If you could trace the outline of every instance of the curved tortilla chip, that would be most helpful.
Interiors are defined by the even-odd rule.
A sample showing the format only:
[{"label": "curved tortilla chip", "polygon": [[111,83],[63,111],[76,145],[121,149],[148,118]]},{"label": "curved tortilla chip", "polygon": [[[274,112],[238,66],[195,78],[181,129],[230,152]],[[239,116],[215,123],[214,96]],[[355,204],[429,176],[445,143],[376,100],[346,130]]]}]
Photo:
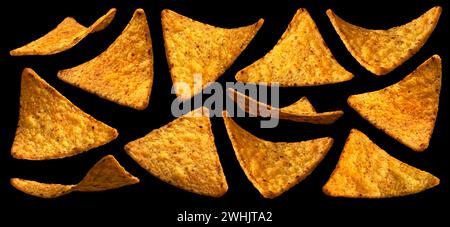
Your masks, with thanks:
[{"label": "curved tortilla chip", "polygon": [[45,35],[30,43],[9,52],[11,56],[36,55],[50,55],[62,52],[71,48],[77,44],[89,34],[102,30],[110,24],[114,17],[117,9],[112,8],[105,15],[101,17],[93,24],[87,28],[77,22],[74,18],[70,17],[65,18],[57,27]]},{"label": "curved tortilla chip", "polygon": [[20,102],[19,122],[12,148],[11,153],[14,158],[34,160],[44,160],[68,157],[75,155],[105,144],[116,138],[118,134],[117,130],[95,119],[78,108],[36,74],[32,69],[26,68],[22,74]]},{"label": "curved tortilla chip", "polygon": [[[321,113],[317,113],[314,108],[311,104],[306,97],[302,97],[301,99],[294,103],[288,106],[281,108],[277,108],[258,101],[250,97],[238,92],[235,89],[229,88],[227,90],[227,94],[233,98],[240,108],[254,116],[277,116],[273,111],[278,112],[278,116],[280,119],[284,119],[299,122],[303,122],[315,124],[332,124],[337,120],[344,114],[343,111],[334,111]],[[267,111],[267,113],[263,112]]]},{"label": "curved tortilla chip", "polygon": [[410,58],[424,45],[436,26],[440,16],[442,8],[438,6],[431,9],[418,18],[404,25],[391,28],[387,30],[372,30],[353,25],[343,20],[336,15],[331,10],[327,10],[327,14],[336,31],[348,50],[357,61],[364,67],[371,72],[377,75],[384,75],[392,71]]},{"label": "curved tortilla chip", "polygon": [[45,198],[55,198],[70,193],[75,185],[48,184],[29,180],[26,180],[18,178],[12,178],[11,181],[11,185],[17,189],[27,194],[38,197]]},{"label": "curved tortilla chip", "polygon": [[138,183],[139,179],[127,172],[112,155],[107,155],[95,164],[80,183],[76,185],[72,185],[50,184],[16,178],[11,178],[11,184],[17,189],[27,194],[43,198],[55,198],[70,193],[74,191],[89,192],[103,191],[117,188],[133,184]]},{"label": "curved tortilla chip", "polygon": [[238,72],[236,75],[236,80],[241,82],[262,83],[278,83],[281,87],[304,86],[310,86],[336,83],[346,81],[352,79],[353,75],[340,66],[326,45],[318,29],[306,9],[299,9],[288,26],[281,38],[272,50],[262,58]]},{"label": "curved tortilla chip", "polygon": [[207,108],[201,107],[185,115],[158,129],[155,129],[144,137],[128,143],[125,147],[126,152],[140,165],[153,175],[163,181],[182,189],[202,195],[215,197],[219,197],[226,193],[228,187],[214,142],[209,116]]},{"label": "curved tortilla chip", "polygon": [[144,109],[148,106],[153,80],[153,54],[150,33],[147,23],[145,12],[141,9],[137,9],[129,23],[122,33],[107,50],[95,58],[87,62],[70,69],[63,70],[58,72],[58,78],[72,85],[111,101],[119,104],[140,110]]},{"label": "curved tortilla chip", "polygon": [[272,142],[263,140],[254,136],[237,125],[232,119],[228,117],[225,110],[223,116],[226,128],[239,162],[246,175],[258,191],[266,198],[274,198],[280,195],[307,177],[323,159],[333,144],[333,139],[328,137],[299,142]]},{"label": "curved tortilla chip", "polygon": [[372,124],[403,144],[418,152],[423,151],[428,147],[434,127],[438,111],[442,72],[441,65],[441,60],[438,55],[434,55],[417,68],[416,70],[399,82],[395,84],[380,90],[351,96],[347,100],[348,104],[364,118]]},{"label": "curved tortilla chip", "polygon": [[364,134],[356,129],[352,129],[341,154],[337,165],[330,178],[323,188],[323,192],[330,196],[356,198],[383,198],[403,196],[417,193],[433,187],[439,184],[439,179],[432,175],[426,172],[413,167],[398,160],[391,156],[375,144]]},{"label": "curved tortilla chip", "polygon": [[[216,27],[196,21],[176,13],[170,10],[162,10],[162,24],[167,58],[176,94],[181,99],[186,100],[199,93],[210,82],[217,80],[230,66],[251,41],[262,25],[264,20],[262,19],[252,25],[236,28],[228,29]],[[202,81],[195,81],[195,76],[201,76]],[[182,85],[188,85],[189,89],[186,88]]]}]

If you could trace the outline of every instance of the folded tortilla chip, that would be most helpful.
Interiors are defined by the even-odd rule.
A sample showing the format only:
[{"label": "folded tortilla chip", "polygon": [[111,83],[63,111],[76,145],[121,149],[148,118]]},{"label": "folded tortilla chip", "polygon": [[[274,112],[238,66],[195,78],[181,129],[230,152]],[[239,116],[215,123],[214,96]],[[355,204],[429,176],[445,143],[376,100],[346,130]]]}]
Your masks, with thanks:
[{"label": "folded tortilla chip", "polygon": [[395,84],[380,90],[351,96],[347,100],[348,104],[364,118],[372,124],[403,144],[418,152],[423,151],[428,147],[434,127],[438,112],[442,70],[441,67],[441,60],[438,55],[434,55],[417,68],[416,70],[399,82]]},{"label": "folded tortilla chip", "polygon": [[252,25],[236,28],[229,29],[216,27],[196,21],[176,13],[170,10],[162,10],[162,24],[167,58],[172,79],[176,95],[181,99],[186,100],[199,93],[209,82],[213,82],[219,78],[231,65],[251,41],[262,25],[264,20],[262,19]]},{"label": "folded tortilla chip", "polygon": [[356,129],[352,129],[343,149],[337,165],[330,178],[323,188],[323,192],[330,196],[356,198],[383,198],[403,196],[417,193],[433,187],[439,184],[438,178],[426,172],[413,167],[398,160],[391,156],[375,144],[364,134]]},{"label": "folded tortilla chip", "polygon": [[203,195],[215,197],[219,197],[226,193],[228,187],[214,142],[208,110],[207,108],[201,107],[185,115],[158,129],[155,129],[144,137],[128,143],[125,147],[126,152],[140,165],[150,173],[161,180],[184,190]]},{"label": "folded tortilla chip", "polygon": [[68,157],[75,155],[105,144],[116,138],[118,134],[117,130],[95,119],[78,108],[36,74],[32,69],[26,68],[22,74],[19,121],[15,137],[11,151],[12,156],[19,159],[38,160],[44,160]]},{"label": "folded tortilla chip", "polygon": [[137,9],[129,23],[122,33],[107,50],[95,58],[89,61],[70,69],[63,70],[58,72],[58,78],[72,85],[111,101],[119,104],[140,110],[144,109],[148,106],[153,80],[153,54],[149,28],[148,27],[145,12],[141,9]]},{"label": "folded tortilla chip", "polygon": [[80,183],[73,185],[50,184],[16,178],[11,178],[11,184],[17,189],[27,194],[43,198],[55,198],[75,191],[86,192],[92,192],[109,190],[133,184],[138,183],[139,179],[127,172],[112,155],[107,155],[95,164],[89,171]]},{"label": "folded tortilla chip", "polygon": [[344,114],[343,111],[334,111],[321,113],[317,113],[314,108],[306,97],[302,97],[301,99],[290,105],[282,108],[277,108],[258,101],[250,97],[238,92],[235,89],[229,88],[227,90],[227,94],[233,98],[240,108],[254,116],[261,116],[265,117],[272,116],[278,116],[278,118],[283,119],[299,122],[303,122],[315,124],[332,124],[337,120]]},{"label": "folded tortilla chip", "polygon": [[266,141],[256,137],[237,125],[227,114],[224,110],[223,115],[226,128],[238,160],[247,177],[261,194],[266,198],[275,198],[291,188],[307,177],[323,159],[333,144],[333,139],[328,137],[299,142],[274,142]]},{"label": "folded tortilla chip", "polygon": [[373,30],[364,28],[348,23],[334,14],[332,10],[327,10],[327,14],[336,31],[342,40],[348,50],[357,61],[364,67],[371,72],[377,75],[383,75],[387,74],[402,64],[415,54],[424,45],[438,23],[442,8],[438,6],[432,8],[421,16],[408,23],[401,26],[395,27],[385,30]]},{"label": "folded tortilla chip", "polygon": [[117,9],[112,8],[105,15],[101,17],[89,27],[85,27],[77,22],[74,18],[70,17],[65,18],[56,28],[40,38],[14,50],[10,51],[10,56],[37,55],[50,55],[62,52],[71,48],[77,44],[89,34],[102,30],[108,26],[114,18]]},{"label": "folded tortilla chip", "polygon": [[353,75],[347,71],[338,63],[325,43],[313,20],[306,9],[299,9],[285,31],[281,38],[272,50],[262,58],[238,72],[236,75],[236,80],[241,82],[262,83],[278,83],[280,87],[309,86],[337,83],[352,79]]}]

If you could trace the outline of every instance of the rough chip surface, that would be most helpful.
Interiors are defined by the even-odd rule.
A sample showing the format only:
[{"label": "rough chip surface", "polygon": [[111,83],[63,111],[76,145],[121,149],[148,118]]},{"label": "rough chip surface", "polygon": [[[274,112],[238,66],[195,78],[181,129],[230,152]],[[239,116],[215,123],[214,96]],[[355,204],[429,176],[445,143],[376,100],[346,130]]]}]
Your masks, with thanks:
[{"label": "rough chip surface", "polygon": [[272,142],[263,140],[254,136],[235,123],[232,119],[228,117],[225,111],[223,113],[225,125],[236,155],[241,166],[248,178],[259,192],[266,198],[274,198],[280,195],[307,177],[323,159],[333,144],[333,139],[328,137],[299,142]]},{"label": "rough chip surface", "polygon": [[272,116],[278,116],[278,118],[283,119],[299,122],[303,122],[315,124],[332,124],[341,117],[345,113],[342,111],[334,111],[319,113],[316,112],[314,108],[306,97],[302,97],[301,99],[290,105],[282,108],[277,108],[258,101],[235,90],[236,89],[229,88],[226,93],[233,98],[240,108],[254,116],[261,116],[265,117]]},{"label": "rough chip surface", "polygon": [[72,185],[50,184],[16,178],[12,178],[11,181],[12,186],[25,193],[34,196],[44,198],[55,198],[69,193],[75,191],[89,192],[102,191],[122,187],[128,185],[134,184],[139,182],[139,179],[133,176],[124,169],[112,155],[108,155],[95,164],[80,183],[76,185]]},{"label": "rough chip surface", "polygon": [[93,24],[87,28],[77,22],[74,18],[70,17],[65,18],[57,27],[40,38],[14,50],[10,51],[10,56],[35,55],[50,55],[62,52],[71,48],[77,44],[89,34],[102,30],[108,26],[114,18],[116,11],[117,10],[113,8],[100,18]]},{"label": "rough chip surface", "polygon": [[153,56],[151,39],[145,13],[143,9],[137,9],[129,23],[122,33],[107,50],[95,58],[78,66],[58,72],[58,78],[72,85],[111,101],[119,104],[140,110],[144,109],[148,106],[153,80]]},{"label": "rough chip surface", "polygon": [[353,75],[340,66],[325,43],[313,20],[306,9],[299,9],[281,38],[272,50],[262,58],[240,71],[236,75],[236,80],[241,82],[262,83],[277,83],[282,87],[310,86],[336,83],[346,81],[352,79]]},{"label": "rough chip surface", "polygon": [[433,187],[439,184],[439,179],[428,173],[408,165],[394,158],[387,153],[370,140],[366,135],[356,129],[352,129],[343,150],[337,165],[330,178],[323,188],[323,192],[329,196],[357,198],[383,198],[403,196],[417,193]]},{"label": "rough chip surface", "polygon": [[380,129],[403,144],[418,152],[423,151],[428,147],[434,127],[438,111],[442,72],[441,65],[441,60],[438,55],[434,55],[417,68],[416,70],[399,82],[395,84],[380,90],[351,96],[347,100],[348,104],[360,114],[364,118],[376,127]]},{"label": "rough chip surface", "polygon": [[75,155],[105,144],[116,138],[118,134],[117,130],[95,119],[78,108],[36,74],[32,69],[27,68],[22,72],[19,121],[15,137],[11,151],[12,156],[19,159],[40,160],[44,160],[68,157]]},{"label": "rough chip surface", "polygon": [[[162,10],[162,24],[167,58],[171,75],[175,90],[177,96],[182,99],[188,99],[197,94],[210,82],[217,80],[231,65],[247,46],[256,34],[265,20],[261,19],[254,24],[242,27],[229,29],[216,27],[193,20],[169,10]],[[197,76],[201,76],[202,81],[194,79]]]},{"label": "rough chip surface", "polygon": [[124,148],[130,156],[140,165],[150,173],[161,180],[184,190],[203,195],[215,197],[219,197],[226,193],[228,187],[214,142],[210,121],[207,108],[202,107],[187,114],[158,129],[154,130],[145,136],[127,144]]},{"label": "rough chip surface", "polygon": [[424,45],[436,26],[443,8],[436,6],[425,13],[421,16],[406,24],[385,30],[372,30],[353,25],[345,21],[334,14],[332,10],[328,10],[327,14],[336,31],[342,40],[348,50],[361,65],[371,72],[377,75],[384,75],[390,72],[402,64],[415,54]]}]

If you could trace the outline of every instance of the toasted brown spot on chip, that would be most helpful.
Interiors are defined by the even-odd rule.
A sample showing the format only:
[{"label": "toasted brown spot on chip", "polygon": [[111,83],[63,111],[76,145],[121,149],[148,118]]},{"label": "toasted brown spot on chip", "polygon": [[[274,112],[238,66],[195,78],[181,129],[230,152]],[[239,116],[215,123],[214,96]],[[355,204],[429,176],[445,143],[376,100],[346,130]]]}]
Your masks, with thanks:
[{"label": "toasted brown spot on chip", "polygon": [[343,111],[333,111],[329,112],[317,113],[314,108],[311,104],[306,97],[302,97],[301,99],[290,105],[282,108],[277,108],[258,101],[235,90],[236,89],[228,88],[226,93],[233,98],[240,108],[254,116],[259,116],[268,117],[270,116],[293,121],[299,122],[303,122],[315,124],[332,124],[337,120],[344,114]]},{"label": "toasted brown spot on chip", "polygon": [[122,33],[107,50],[95,58],[78,66],[58,72],[58,77],[62,80],[72,85],[111,101],[119,104],[140,110],[144,109],[148,106],[153,80],[153,54],[150,33],[147,23],[145,12],[141,9],[137,9],[129,23]]},{"label": "toasted brown spot on chip", "polygon": [[214,142],[210,121],[207,108],[201,107],[181,117],[158,129],[154,130],[145,136],[129,143],[124,147],[128,154],[140,165],[150,173],[161,180],[184,190],[203,195],[215,197],[219,197],[226,193],[228,187]]},{"label": "toasted brown spot on chip", "polygon": [[[193,20],[170,10],[162,10],[162,24],[167,58],[176,95],[182,99],[188,99],[197,94],[210,82],[217,80],[231,65],[247,46],[256,34],[262,25],[264,20],[262,19],[252,25],[236,28],[229,29],[216,27]],[[195,81],[195,76],[202,76],[202,81]],[[187,85],[186,89],[181,85]]]},{"label": "toasted brown spot on chip", "polygon": [[290,23],[287,29],[273,49],[262,58],[240,71],[236,75],[236,80],[241,82],[260,83],[278,83],[281,87],[312,86],[326,84],[331,84],[346,81],[352,79],[353,75],[347,71],[337,62],[329,49],[326,45],[316,25],[306,9],[299,9]]},{"label": "toasted brown spot on chip", "polygon": [[89,192],[102,191],[122,187],[128,185],[134,184],[139,182],[139,179],[133,176],[124,169],[112,155],[108,155],[95,164],[80,183],[76,185],[72,185],[50,184],[16,178],[11,179],[11,184],[17,189],[27,194],[43,198],[55,198],[69,193],[75,191]]},{"label": "toasted brown spot on chip", "polygon": [[332,10],[327,10],[327,14],[336,31],[342,40],[348,50],[359,63],[368,70],[377,75],[384,75],[390,72],[402,64],[415,54],[424,45],[436,26],[443,8],[436,6],[425,13],[421,16],[406,24],[385,30],[373,30],[364,28],[348,23],[334,14]]},{"label": "toasted brown spot on chip", "polygon": [[36,74],[32,69],[26,68],[22,74],[19,121],[15,137],[11,151],[12,156],[19,159],[40,160],[44,160],[68,157],[75,155],[105,144],[116,138],[118,134],[117,130],[95,119],[78,108]]},{"label": "toasted brown spot on chip", "polygon": [[108,26],[114,18],[116,11],[117,10],[113,8],[107,12],[104,16],[100,17],[96,22],[89,27],[85,27],[77,22],[76,20],[71,17],[66,18],[54,29],[45,35],[40,38],[14,50],[10,51],[10,55],[14,56],[31,55],[49,55],[58,53],[62,52],[71,48],[77,44],[89,34],[102,30]]},{"label": "toasted brown spot on chip", "polygon": [[360,114],[364,118],[372,124],[403,144],[418,152],[423,151],[428,147],[434,127],[438,111],[442,72],[441,65],[441,60],[438,55],[434,55],[401,81],[395,84],[380,90],[351,96],[347,100],[348,104]]},{"label": "toasted brown spot on chip", "polygon": [[323,188],[323,192],[328,195],[338,197],[361,198],[383,198],[403,196],[418,193],[433,187],[439,184],[439,179],[432,175],[426,172],[413,167],[398,160],[391,156],[375,144],[364,134],[356,129],[352,129],[340,157],[337,165],[330,178]]},{"label": "toasted brown spot on chip", "polygon": [[299,142],[274,142],[266,141],[256,137],[237,125],[227,114],[225,110],[223,114],[225,125],[236,155],[241,166],[248,178],[259,192],[266,198],[275,198],[290,189],[308,176],[323,159],[333,144],[333,139],[328,137]]}]

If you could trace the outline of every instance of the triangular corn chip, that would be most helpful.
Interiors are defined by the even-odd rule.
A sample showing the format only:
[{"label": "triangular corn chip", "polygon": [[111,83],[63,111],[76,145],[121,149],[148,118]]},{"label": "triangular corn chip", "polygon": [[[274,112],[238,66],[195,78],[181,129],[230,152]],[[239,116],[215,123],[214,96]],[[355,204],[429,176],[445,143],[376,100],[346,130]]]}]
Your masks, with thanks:
[{"label": "triangular corn chip", "polygon": [[78,108],[36,74],[32,69],[27,68],[22,72],[19,122],[12,148],[11,153],[14,158],[34,160],[44,160],[68,157],[75,155],[105,144],[116,138],[118,134],[117,130],[95,119]]},{"label": "triangular corn chip", "polygon": [[403,196],[417,193],[433,187],[439,184],[439,179],[432,175],[426,172],[413,167],[398,160],[391,156],[375,144],[364,134],[356,129],[352,129],[340,157],[337,165],[330,178],[323,188],[323,192],[330,196],[356,198],[383,198]]},{"label": "triangular corn chip", "polygon": [[434,55],[401,81],[395,84],[380,90],[351,96],[347,100],[348,104],[364,118],[372,124],[403,144],[418,152],[423,151],[428,147],[434,127],[439,107],[439,99],[441,84],[441,77],[442,73],[441,66],[441,60],[438,55]]},{"label": "triangular corn chip", "polygon": [[349,23],[340,18],[330,10],[326,11],[328,16],[336,31],[342,40],[348,50],[357,61],[364,67],[371,72],[377,75],[384,75],[390,72],[412,57],[425,43],[435,28],[440,16],[442,9],[441,7],[434,7],[418,18],[404,25],[391,28],[387,30],[373,30],[360,27]]},{"label": "triangular corn chip", "polygon": [[50,55],[62,52],[71,48],[77,44],[89,34],[102,30],[108,26],[114,18],[116,11],[117,10],[113,8],[89,27],[85,27],[77,22],[74,18],[70,17],[65,18],[56,28],[40,38],[14,50],[10,51],[10,55],[14,56],[33,55]]},{"label": "triangular corn chip", "polygon": [[236,75],[236,80],[241,82],[262,83],[278,83],[281,87],[304,86],[310,86],[336,83],[346,81],[352,79],[353,75],[347,71],[337,62],[325,43],[313,20],[306,9],[299,9],[290,23],[287,29],[273,49],[262,58],[240,71]]},{"label": "triangular corn chip", "polygon": [[58,72],[58,77],[62,80],[70,84],[97,95],[103,98],[119,104],[140,110],[144,109],[148,106],[153,80],[153,56],[151,39],[145,13],[143,9],[137,9],[129,23],[122,33],[107,50],[95,58],[76,67]]},{"label": "triangular corn chip", "polygon": [[307,177],[323,159],[333,144],[333,139],[328,137],[299,142],[272,142],[263,140],[254,136],[237,125],[232,119],[228,117],[225,110],[223,114],[225,125],[236,155],[241,166],[248,178],[259,192],[266,198],[273,198],[280,195]]},{"label": "triangular corn chip", "polygon": [[[174,87],[177,96],[182,99],[187,99],[199,93],[210,82],[217,80],[231,65],[247,46],[256,34],[265,20],[261,19],[254,24],[243,27],[228,29],[216,27],[196,21],[176,13],[170,10],[162,10],[162,24],[167,58]],[[201,79],[195,80],[201,75]]]},{"label": "triangular corn chip", "polygon": [[129,143],[124,147],[128,154],[140,165],[150,173],[163,181],[182,189],[202,195],[216,197],[220,197],[229,189],[224,175],[215,145],[207,108],[201,107],[185,115],[158,129],[155,129],[144,137]]},{"label": "triangular corn chip", "polygon": [[117,188],[133,184],[138,183],[139,179],[127,172],[111,154],[103,158],[95,164],[80,183],[76,185],[72,185],[50,184],[16,178],[11,178],[11,184],[17,189],[27,194],[43,198],[55,198],[70,193],[74,191],[89,192],[103,191]]},{"label": "triangular corn chip", "polygon": [[278,118],[283,119],[299,122],[303,122],[315,124],[332,124],[337,120],[344,114],[343,111],[334,111],[321,113],[317,113],[314,108],[311,104],[306,97],[302,97],[301,99],[290,105],[282,108],[277,108],[258,101],[250,97],[238,92],[235,89],[229,88],[227,90],[228,95],[232,97],[235,102],[237,103],[240,108],[254,116],[262,116],[266,117],[271,116],[278,116]]}]

